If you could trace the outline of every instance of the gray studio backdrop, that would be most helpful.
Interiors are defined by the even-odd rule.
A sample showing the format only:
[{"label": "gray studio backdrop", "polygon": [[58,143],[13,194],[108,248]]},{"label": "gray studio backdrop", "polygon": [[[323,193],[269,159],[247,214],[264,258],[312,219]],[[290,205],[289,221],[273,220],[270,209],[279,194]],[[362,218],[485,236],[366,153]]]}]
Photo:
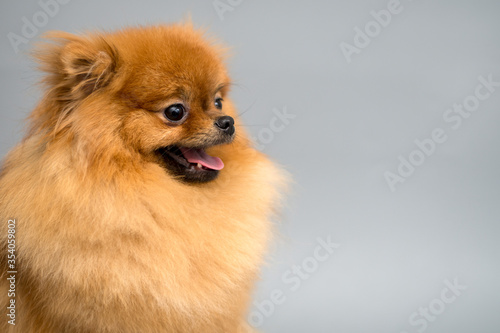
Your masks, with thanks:
[{"label": "gray studio backdrop", "polygon": [[26,54],[43,32],[53,29],[77,32],[99,28],[112,29],[135,24],[176,22],[190,13],[195,24],[206,28],[234,49],[229,65],[235,84],[231,93],[239,109],[258,146],[292,173],[295,181],[280,223],[277,236],[254,297],[249,322],[264,332],[310,333],[409,332],[500,333],[500,220],[500,1],[405,0],[345,1],[259,1],[241,0],[171,1],[25,0],[0,2],[1,47],[0,52],[0,156],[4,156],[22,136],[22,122],[40,95],[34,84],[38,76]]}]

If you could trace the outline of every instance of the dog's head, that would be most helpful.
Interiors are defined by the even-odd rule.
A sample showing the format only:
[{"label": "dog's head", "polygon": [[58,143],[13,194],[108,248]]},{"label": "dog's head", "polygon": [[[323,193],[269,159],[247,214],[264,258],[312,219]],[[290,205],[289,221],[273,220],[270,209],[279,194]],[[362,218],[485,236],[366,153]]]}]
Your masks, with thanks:
[{"label": "dog's head", "polygon": [[56,135],[67,132],[80,140],[86,139],[86,148],[92,145],[92,141],[100,142],[99,150],[122,148],[135,153],[146,159],[160,164],[172,175],[186,182],[207,182],[215,179],[224,165],[221,159],[206,153],[212,146],[232,143],[236,134],[235,113],[227,97],[230,81],[223,63],[222,48],[214,46],[203,38],[202,34],[188,25],[175,25],[128,29],[108,34],[92,34],[88,36],[78,36],[62,33],[52,34],[51,38],[57,42],[43,47],[38,54],[43,70],[49,73],[46,79],[50,89],[44,107],[39,107],[33,114],[35,131],[41,129]]}]

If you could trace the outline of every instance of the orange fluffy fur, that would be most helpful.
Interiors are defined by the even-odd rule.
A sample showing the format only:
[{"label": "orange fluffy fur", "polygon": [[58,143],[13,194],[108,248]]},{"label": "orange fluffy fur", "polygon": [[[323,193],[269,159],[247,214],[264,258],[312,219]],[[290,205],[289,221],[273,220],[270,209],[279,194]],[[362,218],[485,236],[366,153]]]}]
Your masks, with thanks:
[{"label": "orange fluffy fur", "polygon": [[[252,147],[227,95],[229,79],[223,65],[222,49],[205,40],[201,34],[189,25],[172,25],[123,29],[113,33],[98,33],[82,36],[54,32],[38,50],[37,56],[45,75],[46,93],[30,117],[30,129],[23,142],[7,155],[0,172],[0,233],[2,274],[0,284],[4,313],[8,303],[6,274],[7,220],[16,219],[16,326],[7,324],[8,316],[0,320],[0,332],[31,332],[246,332],[245,316],[252,288],[271,234],[270,218],[275,210],[284,178],[280,169]],[[215,180],[202,184],[186,184],[168,173],[152,152],[157,147],[181,140],[188,140],[201,128],[207,127],[216,111],[205,105],[211,89],[220,82],[224,84],[221,93],[224,98],[223,113],[236,119],[236,137],[232,143],[210,147],[207,152],[222,159],[226,165]],[[179,86],[189,93],[185,97],[192,108],[190,126],[168,126],[158,118],[156,111],[178,97]]]}]

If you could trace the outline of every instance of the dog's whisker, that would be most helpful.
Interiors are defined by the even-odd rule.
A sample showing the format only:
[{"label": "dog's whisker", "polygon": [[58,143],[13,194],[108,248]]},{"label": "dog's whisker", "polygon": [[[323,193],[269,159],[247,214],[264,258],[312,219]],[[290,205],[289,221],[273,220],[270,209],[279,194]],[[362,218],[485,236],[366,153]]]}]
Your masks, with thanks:
[{"label": "dog's whisker", "polygon": [[251,110],[251,109],[255,104],[257,101],[257,99],[255,99],[251,104],[251,105],[244,110],[244,111],[239,114],[239,116],[241,116],[250,110]]}]

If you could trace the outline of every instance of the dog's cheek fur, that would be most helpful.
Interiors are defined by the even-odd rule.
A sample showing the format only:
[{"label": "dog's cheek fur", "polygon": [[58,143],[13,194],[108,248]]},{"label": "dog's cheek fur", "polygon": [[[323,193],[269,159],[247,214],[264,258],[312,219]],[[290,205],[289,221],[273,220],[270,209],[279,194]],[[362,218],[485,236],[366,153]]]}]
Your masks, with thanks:
[{"label": "dog's cheek fur", "polygon": [[[72,87],[70,76],[80,72],[74,68],[87,63],[67,61],[62,50],[72,42],[82,42],[78,37],[66,36],[64,42],[51,51],[52,57],[47,59],[50,89],[33,114],[33,129],[23,142],[8,155],[0,173],[0,225],[6,231],[8,219],[16,218],[17,269],[16,300],[16,330],[20,332],[229,332],[244,331],[242,325],[252,286],[271,234],[270,218],[278,205],[280,188],[285,183],[283,173],[263,155],[252,148],[242,128],[237,127],[238,135],[231,145],[212,147],[210,151],[223,159],[226,165],[216,180],[199,186],[186,185],[172,178],[157,164],[147,161],[138,150],[152,146],[162,131],[160,122],[155,122],[147,111],[133,111],[115,98],[122,83],[119,72],[94,78],[91,94],[88,86]],[[1,306],[8,307],[6,275],[3,269],[0,278]],[[71,54],[95,54],[106,46],[95,39],[91,53],[77,47],[71,48]],[[198,34],[184,27],[176,28],[171,33],[182,31],[182,37],[199,41]],[[6,248],[7,232],[0,234],[0,247]],[[224,107],[228,114],[236,115],[229,101]],[[0,331],[7,331],[7,320],[0,321]],[[5,256],[0,256],[0,266],[6,267]],[[101,66],[99,72],[106,71],[111,67]],[[70,73],[67,66],[76,70]]]},{"label": "dog's cheek fur", "polygon": [[151,153],[155,150],[175,143],[180,138],[180,128],[172,126],[168,126],[156,115],[145,110],[129,110],[123,117],[121,129],[119,129],[120,135],[124,141],[126,146],[135,149],[144,154]]}]

